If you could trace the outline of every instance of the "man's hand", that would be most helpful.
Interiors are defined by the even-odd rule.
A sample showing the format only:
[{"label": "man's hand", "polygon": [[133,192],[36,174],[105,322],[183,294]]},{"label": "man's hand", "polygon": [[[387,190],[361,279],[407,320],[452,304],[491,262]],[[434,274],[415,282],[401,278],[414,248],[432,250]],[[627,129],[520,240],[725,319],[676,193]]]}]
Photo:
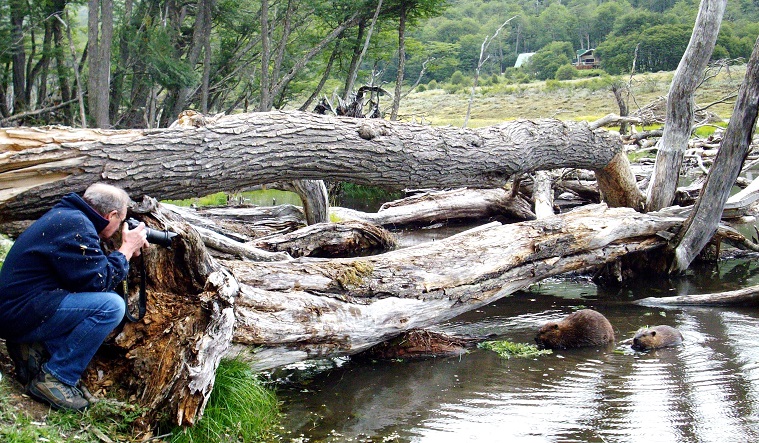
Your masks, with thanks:
[{"label": "man's hand", "polygon": [[141,222],[136,228],[130,230],[126,223],[123,224],[122,229],[122,244],[118,251],[122,253],[126,256],[127,260],[129,260],[134,256],[140,256],[141,248],[148,247],[149,243],[146,239],[147,233],[144,223]]}]

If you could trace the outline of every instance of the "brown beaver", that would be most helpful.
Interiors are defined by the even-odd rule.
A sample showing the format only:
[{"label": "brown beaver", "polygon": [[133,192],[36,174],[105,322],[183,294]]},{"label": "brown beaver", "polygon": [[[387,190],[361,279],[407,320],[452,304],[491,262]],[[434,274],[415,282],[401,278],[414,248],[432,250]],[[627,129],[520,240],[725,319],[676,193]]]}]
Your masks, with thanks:
[{"label": "brown beaver", "polygon": [[539,348],[560,349],[596,346],[603,346],[614,342],[615,338],[612,326],[605,316],[595,310],[583,309],[570,314],[560,322],[549,322],[542,326],[536,335],[535,340]]},{"label": "brown beaver", "polygon": [[642,351],[675,346],[682,344],[683,337],[680,331],[668,325],[659,325],[648,328],[642,328],[637,331],[633,339],[632,350]]}]

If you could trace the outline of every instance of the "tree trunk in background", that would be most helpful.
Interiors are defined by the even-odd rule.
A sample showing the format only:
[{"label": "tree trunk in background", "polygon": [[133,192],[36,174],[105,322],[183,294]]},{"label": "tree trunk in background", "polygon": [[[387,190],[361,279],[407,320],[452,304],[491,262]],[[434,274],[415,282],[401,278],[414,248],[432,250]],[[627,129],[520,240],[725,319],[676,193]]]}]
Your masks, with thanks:
[{"label": "tree trunk in background", "polygon": [[24,33],[23,28],[24,21],[28,8],[26,2],[21,0],[9,0],[11,14],[10,18],[11,30],[11,39],[14,43],[10,49],[11,56],[13,61],[12,75],[13,79],[13,113],[20,113],[27,110],[28,104],[25,100],[26,92],[26,74],[25,70],[26,64],[26,54],[23,42],[23,37]]},{"label": "tree trunk in background", "polygon": [[338,39],[328,61],[323,74],[318,84],[311,95],[309,97],[299,108],[300,111],[307,111],[311,106],[313,102],[316,98],[321,92],[326,82],[329,78],[331,73],[332,67],[339,53],[340,39]]},{"label": "tree trunk in background", "polygon": [[[197,0],[196,7],[196,13],[192,39],[186,57],[186,63],[193,68],[199,63],[200,57],[204,50],[210,43],[212,12],[214,4],[214,0]],[[186,109],[188,100],[196,89],[196,85],[193,85],[180,88],[174,91],[174,101],[169,121]]]},{"label": "tree trunk in background", "polygon": [[88,35],[89,70],[87,91],[90,116],[94,119],[96,128],[110,128],[109,110],[110,88],[110,67],[111,47],[113,36],[113,5],[112,0],[89,0]]},{"label": "tree trunk in background", "polygon": [[[54,2],[56,5],[56,16],[52,18],[52,25],[54,44],[54,57],[56,64],[57,78],[61,97],[61,101],[65,103],[70,101],[72,96],[67,67],[65,62],[66,58],[65,45],[62,27],[63,18],[60,16],[65,6],[65,0],[58,0]],[[65,107],[62,111],[65,116],[66,123],[70,125],[74,122],[74,106],[70,105]]]},{"label": "tree trunk in background", "polygon": [[759,104],[759,39],[757,39],[753,52],[748,62],[746,74],[738,95],[734,110],[715,159],[693,211],[686,221],[675,248],[675,260],[671,268],[672,272],[679,273],[684,272],[710,239],[716,229],[732,187],[741,170],[745,158],[749,151],[757,118],[757,108]]},{"label": "tree trunk in background", "polygon": [[329,208],[329,201],[327,188],[323,180],[295,180],[290,182],[294,187],[293,191],[300,197],[303,204],[303,208],[306,215],[307,224],[310,225],[329,222],[328,212]]},{"label": "tree trunk in background", "polygon": [[383,0],[379,0],[376,8],[364,43],[360,51],[358,50],[365,26],[365,22],[363,19],[361,22],[358,35],[356,39],[356,46],[354,49],[354,57],[352,58],[350,67],[344,90],[344,100],[347,102],[354,88],[357,77],[358,69],[368,49],[383,2]]},{"label": "tree trunk in background", "polygon": [[342,97],[345,102],[349,101],[351,92],[352,92],[359,65],[359,61],[361,54],[362,44],[361,40],[363,39],[364,33],[366,30],[366,20],[362,19],[358,25],[357,35],[354,42],[352,54],[348,71],[344,84]]},{"label": "tree trunk in background", "polygon": [[485,128],[469,129],[425,126],[374,119],[358,119],[297,112],[270,112],[225,116],[195,128],[172,128],[157,130],[110,130],[8,128],[0,130],[0,221],[34,219],[67,192],[81,192],[94,181],[107,181],[121,186],[134,196],[146,194],[161,199],[179,199],[201,196],[221,191],[244,190],[255,185],[298,179],[313,180],[326,179],[372,185],[392,190],[407,188],[445,188],[466,186],[488,188],[504,186],[515,173],[544,169],[577,168],[605,172],[615,177],[599,183],[609,205],[640,207],[640,195],[614,200],[618,189],[637,190],[632,172],[623,168],[607,168],[622,148],[619,137],[604,130],[590,130],[587,124],[549,119],[534,121],[519,120]]},{"label": "tree trunk in background", "polygon": [[268,0],[261,0],[261,63],[260,86],[260,94],[259,111],[263,112],[271,110],[271,97],[270,99],[271,89],[269,72],[270,50],[270,40],[268,14]]},{"label": "tree trunk in background", "polygon": [[401,4],[400,9],[400,13],[398,29],[398,40],[399,44],[398,57],[398,70],[396,80],[395,90],[392,105],[390,120],[397,120],[400,103],[402,87],[404,77],[405,63],[405,35],[406,17],[407,11],[405,6]]},{"label": "tree trunk in background", "polygon": [[713,51],[719,31],[727,0],[702,0],[700,8],[689,44],[680,62],[673,78],[668,97],[664,133],[658,144],[658,151],[654,171],[647,190],[646,210],[655,211],[671,205],[673,201],[684,154],[690,135],[693,122],[694,108],[694,93],[701,80],[703,71],[706,67]]}]

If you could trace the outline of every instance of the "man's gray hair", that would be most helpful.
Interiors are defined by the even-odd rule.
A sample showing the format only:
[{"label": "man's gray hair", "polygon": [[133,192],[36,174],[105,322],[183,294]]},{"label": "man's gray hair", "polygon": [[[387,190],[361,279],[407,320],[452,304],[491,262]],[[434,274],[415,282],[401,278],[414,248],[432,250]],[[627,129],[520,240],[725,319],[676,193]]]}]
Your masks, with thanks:
[{"label": "man's gray hair", "polygon": [[82,198],[94,209],[99,213],[104,216],[115,210],[120,212],[130,204],[131,200],[128,194],[122,189],[115,186],[104,183],[95,183],[87,188]]}]

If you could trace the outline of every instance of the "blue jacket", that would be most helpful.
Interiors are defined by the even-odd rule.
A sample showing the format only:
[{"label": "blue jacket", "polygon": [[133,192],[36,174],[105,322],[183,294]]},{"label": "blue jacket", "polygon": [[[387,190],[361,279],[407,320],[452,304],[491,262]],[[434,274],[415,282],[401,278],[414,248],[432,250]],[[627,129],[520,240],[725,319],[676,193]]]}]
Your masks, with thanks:
[{"label": "blue jacket", "polygon": [[11,340],[22,336],[41,324],[55,313],[63,298],[70,293],[113,291],[120,282],[125,279],[128,271],[128,262],[123,254],[117,251],[106,255],[101,248],[99,234],[110,222],[100,215],[75,193],[66,195],[63,199],[20,235],[8,253],[0,273],[0,337]]}]

